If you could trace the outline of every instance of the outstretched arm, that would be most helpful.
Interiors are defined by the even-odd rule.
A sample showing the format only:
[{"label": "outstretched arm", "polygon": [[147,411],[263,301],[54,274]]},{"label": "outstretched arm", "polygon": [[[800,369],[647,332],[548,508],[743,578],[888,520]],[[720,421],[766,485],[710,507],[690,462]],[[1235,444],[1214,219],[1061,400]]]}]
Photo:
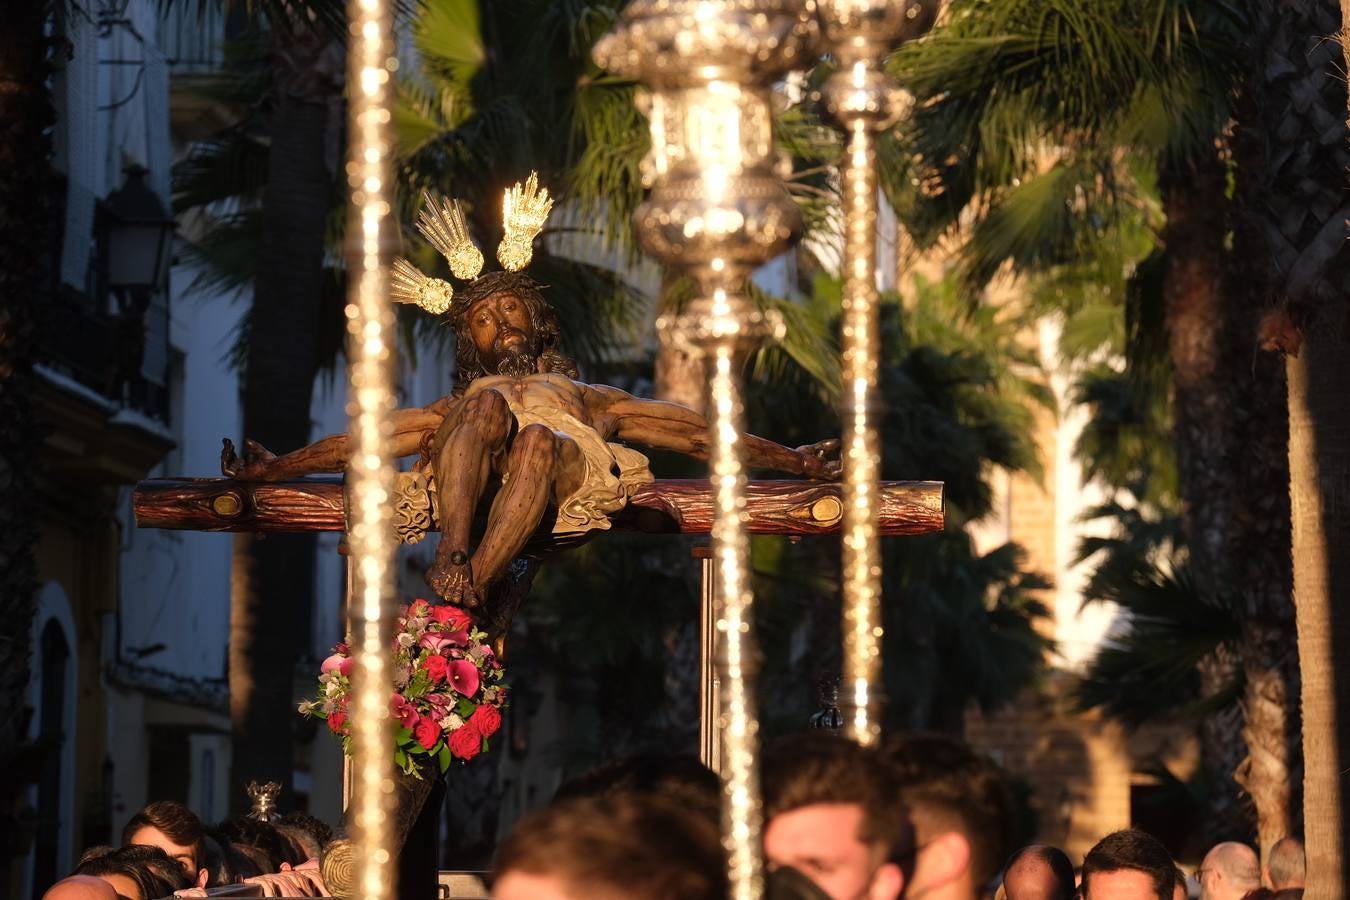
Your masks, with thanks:
[{"label": "outstretched arm", "polygon": [[[243,461],[236,457],[232,443],[227,439],[222,454],[222,474],[244,481],[279,481],[315,473],[335,473],[345,471],[350,454],[350,437],[345,434],[331,435],[305,447],[277,456],[253,441],[246,440]],[[393,414],[394,435],[393,448],[395,457],[408,456],[418,452],[424,435],[437,429],[452,407],[452,400],[443,398],[425,407],[399,410]]]},{"label": "outstretched arm", "polygon": [[[665,401],[637,398],[620,389],[601,385],[591,385],[588,400],[594,413],[613,422],[615,436],[656,449],[672,450],[700,459],[708,459],[708,422],[704,416],[682,405]],[[747,433],[744,438],[746,464],[752,468],[762,468],[824,480],[838,479],[840,470],[839,462],[826,457],[839,446],[836,439],[793,449]]]}]

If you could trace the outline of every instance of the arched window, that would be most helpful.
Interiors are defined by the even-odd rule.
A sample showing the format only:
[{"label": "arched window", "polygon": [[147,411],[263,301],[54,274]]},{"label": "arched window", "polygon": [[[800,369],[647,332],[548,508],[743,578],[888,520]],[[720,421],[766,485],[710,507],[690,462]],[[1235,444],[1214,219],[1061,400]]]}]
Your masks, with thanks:
[{"label": "arched window", "polygon": [[54,881],[67,874],[74,861],[72,857],[75,741],[78,662],[76,635],[71,607],[62,586],[50,581],[40,590],[32,634],[32,652],[28,701],[34,712],[27,736],[42,744],[42,765],[36,786],[29,791],[29,800],[37,812],[38,826],[29,860],[27,890],[21,896],[39,898]]}]

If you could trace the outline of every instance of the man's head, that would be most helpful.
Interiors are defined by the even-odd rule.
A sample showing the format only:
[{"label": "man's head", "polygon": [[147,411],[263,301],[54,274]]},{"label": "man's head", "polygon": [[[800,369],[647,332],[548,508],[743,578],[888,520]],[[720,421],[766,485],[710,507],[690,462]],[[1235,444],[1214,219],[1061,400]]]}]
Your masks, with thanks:
[{"label": "man's head", "polygon": [[167,896],[187,885],[187,880],[178,863],[170,858],[159,849],[144,846],[133,846],[119,849],[82,861],[74,873],[100,878],[111,886],[120,900],[153,900]]},{"label": "man's head", "polygon": [[980,895],[996,874],[1001,863],[1011,851],[1012,800],[1002,771],[991,761],[960,741],[943,735],[909,735],[898,738],[887,747],[886,755],[896,767],[900,781],[900,802],[912,818],[919,850],[909,891],[935,898],[972,898]]},{"label": "man's head", "polygon": [[122,831],[122,847],[137,845],[158,847],[178,862],[192,880],[197,881],[203,868],[202,836],[204,832],[201,820],[182,804],[172,801],[158,801],[148,805],[132,816]]},{"label": "man's head", "polygon": [[618,794],[653,794],[670,800],[690,810],[704,814],[711,820],[718,821],[720,814],[720,778],[694,756],[686,754],[643,754],[608,761],[562,784],[554,795],[555,802],[578,797],[600,797]]},{"label": "man's head", "polygon": [[896,858],[912,849],[913,839],[909,824],[897,801],[898,785],[889,766],[877,752],[833,735],[818,733],[792,737],[767,749],[762,765],[765,813],[764,850],[769,866],[790,866],[801,871],[834,900],[893,900],[901,894],[905,878]]},{"label": "man's head", "polygon": [[42,900],[117,900],[118,894],[108,881],[92,875],[73,875],[55,883],[43,895]]},{"label": "man's head", "polygon": [[1205,856],[1198,874],[1202,900],[1241,900],[1247,893],[1260,887],[1261,877],[1258,857],[1254,850],[1245,844],[1234,842],[1224,842],[1214,846]]},{"label": "man's head", "polygon": [[456,393],[461,393],[474,380],[485,375],[501,374],[519,377],[541,371],[549,371],[576,377],[575,364],[556,350],[561,334],[555,312],[544,299],[540,285],[524,274],[509,272],[491,272],[479,277],[458,295],[450,314],[450,322],[456,333]]},{"label": "man's head", "polygon": [[726,863],[716,822],[657,795],[612,795],[576,797],[553,804],[524,818],[496,854],[493,897],[500,900],[720,900],[726,895]]},{"label": "man's head", "polygon": [[1087,853],[1082,868],[1081,893],[1083,900],[1171,900],[1176,882],[1176,868],[1169,852],[1156,838],[1140,830],[1128,829],[1108,834]]},{"label": "man's head", "polygon": [[1266,864],[1266,877],[1272,889],[1276,891],[1304,887],[1306,875],[1306,858],[1303,842],[1296,838],[1286,837],[1276,842],[1269,851]]},{"label": "man's head", "polygon": [[1074,896],[1076,889],[1073,865],[1065,853],[1057,848],[1044,845],[1032,845],[1017,851],[1006,863],[1003,881],[1004,892],[1008,900],[1071,900]]}]

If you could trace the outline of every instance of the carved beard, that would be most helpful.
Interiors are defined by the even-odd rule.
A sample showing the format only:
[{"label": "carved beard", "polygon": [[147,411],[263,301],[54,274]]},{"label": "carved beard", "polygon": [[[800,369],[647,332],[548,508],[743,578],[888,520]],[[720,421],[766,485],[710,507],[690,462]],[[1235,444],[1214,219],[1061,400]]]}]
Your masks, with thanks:
[{"label": "carved beard", "polygon": [[519,378],[537,373],[537,357],[522,345],[506,349],[498,361],[496,374],[510,377]]}]

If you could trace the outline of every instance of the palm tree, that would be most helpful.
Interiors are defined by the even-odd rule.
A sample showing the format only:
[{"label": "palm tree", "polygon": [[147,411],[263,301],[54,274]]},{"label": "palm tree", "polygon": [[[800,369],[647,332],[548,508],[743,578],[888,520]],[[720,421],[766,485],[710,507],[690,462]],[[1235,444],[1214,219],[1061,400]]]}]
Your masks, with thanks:
[{"label": "palm tree", "polygon": [[[222,83],[243,82],[262,91],[262,102],[237,124],[192,151],[186,165],[175,174],[175,209],[207,211],[205,247],[234,254],[248,265],[233,273],[237,283],[252,284],[252,302],[235,355],[241,372],[244,435],[270,447],[300,447],[310,439],[310,406],[325,330],[321,313],[325,295],[334,293],[325,280],[326,241],[341,168],[341,150],[332,139],[342,128],[341,98],[345,79],[344,8],[340,0],[268,0],[241,4],[255,32],[249,43],[261,51],[247,61],[263,64],[264,79],[228,72]],[[314,542],[312,536],[285,535],[268,539],[244,533],[235,537],[232,563],[229,671],[232,748],[229,802],[231,809],[245,809],[248,780],[277,781],[289,795],[294,767],[290,735],[294,725],[294,667],[311,601]]]},{"label": "palm tree", "polygon": [[[1256,315],[1224,275],[1229,214],[1221,140],[1238,84],[1246,23],[1242,9],[1222,2],[1037,0],[1033,2],[954,2],[947,25],[896,56],[895,67],[919,97],[914,118],[893,151],[892,195],[921,238],[951,230],[963,210],[973,209],[975,222],[962,249],[966,276],[979,285],[1008,260],[1022,272],[1040,271],[1099,253],[1093,247],[1113,237],[1155,183],[1166,218],[1155,237],[1165,255],[1160,287],[1169,346],[1180,493],[1191,569],[1200,595],[1213,607],[1237,602],[1248,608],[1240,662],[1247,680],[1245,737],[1250,755],[1261,764],[1239,766],[1235,776],[1257,802],[1262,844],[1273,841],[1297,824],[1287,798],[1298,750],[1287,720],[1262,717],[1275,684],[1288,690],[1290,670],[1267,636],[1289,611],[1287,540],[1280,539],[1279,485],[1284,483],[1283,435],[1269,423],[1282,419],[1282,383],[1269,359],[1259,359]],[[1210,722],[1207,746],[1211,763],[1238,741],[1215,734]],[[1250,512],[1264,506],[1258,525]]]},{"label": "palm tree", "polygon": [[[1344,813],[1348,698],[1345,679],[1337,669],[1332,642],[1347,635],[1347,622],[1336,601],[1343,599],[1347,563],[1342,549],[1346,536],[1347,438],[1343,397],[1350,375],[1346,352],[1345,291],[1350,270],[1345,225],[1350,209],[1344,178],[1350,159],[1347,143],[1344,59],[1333,40],[1345,23],[1333,2],[1253,3],[1248,73],[1233,146],[1241,214],[1234,230],[1234,257],[1243,264],[1234,275],[1243,279],[1245,303],[1267,316],[1265,336],[1287,354],[1289,459],[1293,505],[1294,580],[1303,689],[1305,763],[1304,800],[1309,869],[1307,896],[1320,898],[1345,896],[1347,835]],[[1253,638],[1272,646],[1284,635],[1284,621],[1264,621]],[[1268,706],[1283,700],[1272,687],[1263,685],[1259,697]],[[1262,518],[1269,511],[1256,507],[1250,514]]]},{"label": "palm tree", "polygon": [[[36,478],[41,439],[35,418],[33,364],[35,317],[42,296],[48,291],[47,266],[51,220],[51,126],[55,118],[49,86],[51,41],[46,30],[51,10],[49,2],[32,2],[12,11],[0,40],[0,138],[0,636],[0,801],[0,829],[7,834],[20,834],[15,807],[22,789],[20,755],[26,723],[20,712],[25,706],[29,672],[31,622],[35,613],[36,567],[32,549],[37,537]],[[9,840],[0,852],[0,880],[8,881],[10,857],[26,849]]]}]

